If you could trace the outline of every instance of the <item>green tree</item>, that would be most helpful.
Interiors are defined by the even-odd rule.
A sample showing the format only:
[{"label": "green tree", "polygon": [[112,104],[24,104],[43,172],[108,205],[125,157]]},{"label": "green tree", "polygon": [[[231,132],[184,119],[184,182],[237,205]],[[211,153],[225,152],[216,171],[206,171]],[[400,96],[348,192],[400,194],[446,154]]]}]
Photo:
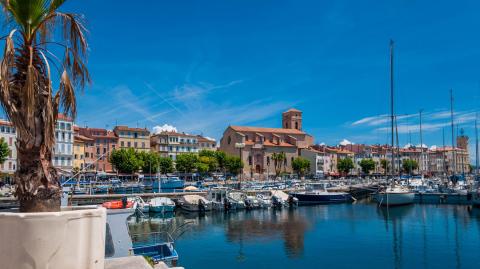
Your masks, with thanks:
[{"label": "green tree", "polygon": [[417,169],[418,167],[418,163],[414,160],[408,159],[404,159],[402,162],[402,166],[403,170],[405,173],[409,173]]},{"label": "green tree", "polygon": [[174,166],[173,161],[171,158],[167,157],[160,157],[159,160],[159,165],[160,173],[163,174],[172,173],[174,170]]},{"label": "green tree", "polygon": [[375,169],[376,164],[374,160],[370,159],[362,159],[359,164],[364,174],[368,174]]},{"label": "green tree", "polygon": [[1,138],[0,141],[0,164],[2,164],[6,161],[8,156],[10,155],[10,150],[8,145],[5,141],[4,138]]},{"label": "green tree", "polygon": [[293,170],[300,176],[298,177],[303,177],[309,169],[310,167],[310,163],[308,160],[301,157],[298,157],[293,160],[292,165]]},{"label": "green tree", "polygon": [[215,157],[216,156],[200,156],[198,162],[198,163],[206,165],[207,169],[206,173],[207,172],[215,172],[217,169],[218,165],[217,160]]},{"label": "green tree", "polygon": [[175,167],[177,171],[177,172],[184,173],[192,173],[196,169],[196,165],[198,161],[198,155],[197,155],[193,153],[187,153],[178,155],[177,156]]},{"label": "green tree", "polygon": [[275,178],[279,177],[282,171],[282,168],[286,159],[286,154],[283,152],[279,152],[281,153],[273,153],[272,155],[272,159],[274,164],[275,172]]},{"label": "green tree", "polygon": [[[58,173],[52,163],[52,153],[55,142],[55,126],[58,114],[62,112],[66,115],[74,118],[76,114],[76,99],[75,89],[82,90],[91,80],[86,66],[87,42],[84,35],[83,16],[71,13],[64,13],[59,11],[66,0],[2,0],[0,3],[4,12],[4,25],[9,34],[1,39],[5,41],[3,57],[0,66],[0,102],[7,115],[17,130],[17,159],[19,166],[15,173],[16,188],[15,193],[19,202],[21,212],[60,211],[61,190]],[[52,84],[54,80],[59,82],[58,87]]]},{"label": "green tree", "polygon": [[387,175],[388,170],[390,166],[389,165],[389,161],[385,159],[381,159],[380,163],[383,170],[384,170],[384,174]]},{"label": "green tree", "polygon": [[129,148],[126,149],[113,150],[110,156],[110,161],[117,170],[122,173],[133,173],[139,170],[143,165],[143,161],[138,158],[137,154],[133,148]]},{"label": "green tree", "polygon": [[218,169],[221,171],[225,171],[226,158],[227,156],[225,152],[221,151],[216,151],[215,153],[215,157],[217,161]]},{"label": "green tree", "polygon": [[198,173],[203,174],[205,174],[209,172],[209,165],[205,163],[199,162],[198,161],[195,165]]},{"label": "green tree", "polygon": [[157,173],[158,171],[159,164],[160,160],[160,157],[158,153],[154,152],[137,152],[137,157],[142,163],[141,169],[143,173]]},{"label": "green tree", "polygon": [[243,167],[244,167],[244,165],[240,158],[241,157],[236,156],[226,155],[225,162],[225,167],[228,172],[235,175],[238,175]]},{"label": "green tree", "polygon": [[354,164],[351,158],[342,158],[344,159],[340,159],[337,164],[337,169],[342,173],[345,175],[348,175],[350,171],[350,170],[354,168]]},{"label": "green tree", "polygon": [[210,157],[215,158],[216,153],[215,151],[203,149],[204,150],[199,151],[198,156],[201,157]]}]

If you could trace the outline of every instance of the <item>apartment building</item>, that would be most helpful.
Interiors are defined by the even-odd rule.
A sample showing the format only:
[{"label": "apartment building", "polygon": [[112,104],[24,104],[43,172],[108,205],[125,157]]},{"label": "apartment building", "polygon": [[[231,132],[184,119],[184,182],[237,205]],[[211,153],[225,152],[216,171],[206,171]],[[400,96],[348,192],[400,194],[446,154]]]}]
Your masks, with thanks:
[{"label": "apartment building", "polygon": [[118,138],[119,148],[133,148],[137,151],[150,151],[150,132],[145,128],[136,128],[125,126],[116,126],[113,131]]}]

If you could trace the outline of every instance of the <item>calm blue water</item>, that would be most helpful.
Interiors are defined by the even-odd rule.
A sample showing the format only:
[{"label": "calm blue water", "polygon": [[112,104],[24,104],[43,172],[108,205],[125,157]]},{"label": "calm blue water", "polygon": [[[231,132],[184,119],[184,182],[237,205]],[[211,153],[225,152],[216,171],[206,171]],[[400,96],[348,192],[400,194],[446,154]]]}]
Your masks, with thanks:
[{"label": "calm blue water", "polygon": [[147,221],[139,219],[130,223],[130,230],[136,233],[169,229],[171,230],[185,222],[191,222],[185,232],[176,241],[176,247],[180,257],[178,265],[191,269],[258,268],[434,268],[480,268],[480,209],[468,210],[466,206],[439,205],[416,205],[388,209],[380,209],[373,203],[352,204],[300,207],[296,209],[279,211],[271,210],[244,211],[229,213],[208,213],[204,215],[178,213],[174,219],[153,218]]}]

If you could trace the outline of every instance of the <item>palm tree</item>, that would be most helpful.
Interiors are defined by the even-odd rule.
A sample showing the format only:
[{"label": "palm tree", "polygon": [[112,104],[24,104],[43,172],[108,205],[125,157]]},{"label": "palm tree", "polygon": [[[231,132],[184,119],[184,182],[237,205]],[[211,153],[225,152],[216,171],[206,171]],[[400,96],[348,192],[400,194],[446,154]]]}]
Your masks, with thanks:
[{"label": "palm tree", "polygon": [[[2,38],[5,42],[4,54],[0,64],[0,102],[9,118],[17,129],[17,154],[18,168],[15,175],[16,185],[15,193],[20,203],[20,212],[60,211],[61,190],[56,169],[52,165],[52,151],[55,141],[55,126],[58,113],[63,113],[73,118],[76,114],[76,101],[74,87],[82,88],[91,81],[85,64],[86,60],[87,44],[84,34],[86,30],[82,24],[83,18],[76,14],[59,12],[58,10],[66,0],[0,0],[8,25],[11,29],[8,35]],[[58,76],[59,86],[57,90],[53,90],[51,76]]]},{"label": "palm tree", "polygon": [[275,173],[275,179],[280,175],[284,161],[286,158],[286,156],[284,152],[279,152],[281,153],[273,153],[272,156],[272,160],[274,161]]}]

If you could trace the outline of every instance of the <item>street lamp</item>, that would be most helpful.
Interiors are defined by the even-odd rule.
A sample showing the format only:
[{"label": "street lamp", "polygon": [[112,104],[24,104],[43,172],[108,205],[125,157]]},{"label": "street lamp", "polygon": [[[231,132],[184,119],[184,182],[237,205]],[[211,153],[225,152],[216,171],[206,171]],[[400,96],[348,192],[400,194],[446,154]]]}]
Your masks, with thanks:
[{"label": "street lamp", "polygon": [[[245,143],[235,143],[235,148],[239,149],[239,154],[240,160],[242,163],[242,149],[245,148]],[[241,182],[243,175],[243,167],[241,167],[240,175],[239,180],[239,189],[241,189]]]}]

